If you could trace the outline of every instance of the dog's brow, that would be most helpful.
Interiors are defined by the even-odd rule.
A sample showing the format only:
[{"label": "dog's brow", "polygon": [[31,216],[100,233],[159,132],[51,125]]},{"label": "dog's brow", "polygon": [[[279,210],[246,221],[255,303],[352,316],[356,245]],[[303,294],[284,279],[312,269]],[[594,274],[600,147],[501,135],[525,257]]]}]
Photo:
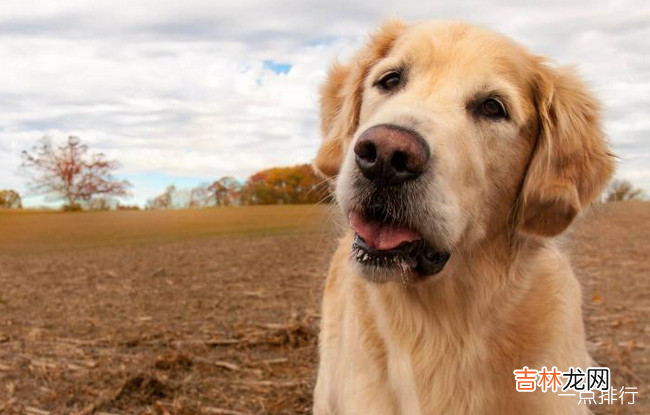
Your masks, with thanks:
[{"label": "dog's brow", "polygon": [[509,93],[502,88],[496,87],[486,84],[484,84],[473,93],[470,99],[474,100],[483,99],[491,97],[499,97],[505,101],[509,101]]},{"label": "dog's brow", "polygon": [[374,65],[374,67],[369,71],[368,75],[373,83],[375,82],[377,77],[389,72],[394,71],[404,73],[407,68],[406,63],[400,60],[390,59],[383,59]]}]

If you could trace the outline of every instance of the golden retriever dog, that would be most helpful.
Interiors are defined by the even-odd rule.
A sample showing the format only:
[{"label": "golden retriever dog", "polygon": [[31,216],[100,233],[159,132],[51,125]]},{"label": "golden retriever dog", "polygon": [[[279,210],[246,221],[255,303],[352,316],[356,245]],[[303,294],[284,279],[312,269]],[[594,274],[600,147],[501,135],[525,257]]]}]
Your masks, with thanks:
[{"label": "golden retriever dog", "polygon": [[314,414],[574,414],[590,412],[578,396],[570,397],[549,391],[517,392],[514,371],[524,368],[569,371],[570,366],[585,371],[592,364],[586,348],[581,308],[581,289],[556,239],[597,196],[613,173],[614,162],[600,128],[598,102],[569,68],[557,68],[500,34],[454,21],[410,24],[389,20],[347,64],[334,64],[322,89],[321,101],[323,142],[313,163],[317,171],[330,179],[338,206],[350,225],[332,260],[324,291],[320,340],[320,363],[314,397]]}]

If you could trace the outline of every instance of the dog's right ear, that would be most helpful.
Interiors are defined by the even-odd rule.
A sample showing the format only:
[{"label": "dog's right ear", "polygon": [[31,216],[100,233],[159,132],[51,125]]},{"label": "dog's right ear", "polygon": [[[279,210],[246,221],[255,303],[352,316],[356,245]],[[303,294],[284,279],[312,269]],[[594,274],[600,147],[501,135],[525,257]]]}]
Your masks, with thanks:
[{"label": "dog's right ear", "polygon": [[368,42],[351,60],[349,64],[337,64],[333,65],[321,90],[321,129],[323,140],[322,144],[313,163],[314,169],[324,177],[331,178],[337,175],[343,160],[346,146],[358,127],[364,81],[369,71],[377,61],[388,54],[393,44],[406,25],[401,20],[391,20],[386,23],[372,36]]},{"label": "dog's right ear", "polygon": [[361,102],[362,82],[360,71],[351,64],[346,65],[338,64],[333,65],[329,72],[325,83],[322,87],[320,104],[321,116],[321,130],[323,141],[314,161],[314,168],[322,175],[329,178],[337,175],[343,159],[343,149],[344,141],[353,134],[356,129]]}]

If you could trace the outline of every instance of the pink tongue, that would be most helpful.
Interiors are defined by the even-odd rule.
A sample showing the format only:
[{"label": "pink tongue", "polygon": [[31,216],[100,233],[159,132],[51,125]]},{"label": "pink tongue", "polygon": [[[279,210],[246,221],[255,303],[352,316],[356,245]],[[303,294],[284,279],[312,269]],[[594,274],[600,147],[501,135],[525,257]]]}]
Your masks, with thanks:
[{"label": "pink tongue", "polygon": [[420,235],[406,227],[402,226],[383,224],[378,222],[365,220],[358,212],[352,211],[349,215],[350,226],[366,243],[370,247],[377,250],[387,250],[394,249],[402,243],[422,239]]}]

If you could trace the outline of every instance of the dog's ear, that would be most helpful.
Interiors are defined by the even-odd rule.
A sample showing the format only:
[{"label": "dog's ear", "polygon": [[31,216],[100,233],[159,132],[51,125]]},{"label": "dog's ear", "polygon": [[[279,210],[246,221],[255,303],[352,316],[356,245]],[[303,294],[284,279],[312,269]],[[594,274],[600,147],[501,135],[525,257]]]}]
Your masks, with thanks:
[{"label": "dog's ear", "polygon": [[539,120],[538,134],[523,186],[521,205],[521,229],[527,233],[543,236],[554,236],[565,230],[580,211],[586,208],[601,191],[612,175],[614,168],[614,157],[609,150],[600,125],[600,105],[582,83],[569,69],[554,69],[539,61],[533,86]]},{"label": "dog's ear", "polygon": [[353,134],[356,128],[361,101],[362,85],[361,71],[352,64],[343,65],[336,63],[329,71],[326,81],[321,89],[321,132],[323,141],[314,161],[314,169],[325,177],[332,177],[337,175],[343,158],[343,143],[345,139]]},{"label": "dog's ear", "polygon": [[354,134],[358,126],[364,80],[372,66],[380,59],[388,54],[395,40],[406,26],[400,20],[389,20],[376,33],[371,36],[367,44],[352,58],[348,64],[337,64],[333,65],[321,90],[321,130],[323,141],[313,163],[315,170],[323,176],[330,178],[337,175],[344,157],[345,145]]}]

